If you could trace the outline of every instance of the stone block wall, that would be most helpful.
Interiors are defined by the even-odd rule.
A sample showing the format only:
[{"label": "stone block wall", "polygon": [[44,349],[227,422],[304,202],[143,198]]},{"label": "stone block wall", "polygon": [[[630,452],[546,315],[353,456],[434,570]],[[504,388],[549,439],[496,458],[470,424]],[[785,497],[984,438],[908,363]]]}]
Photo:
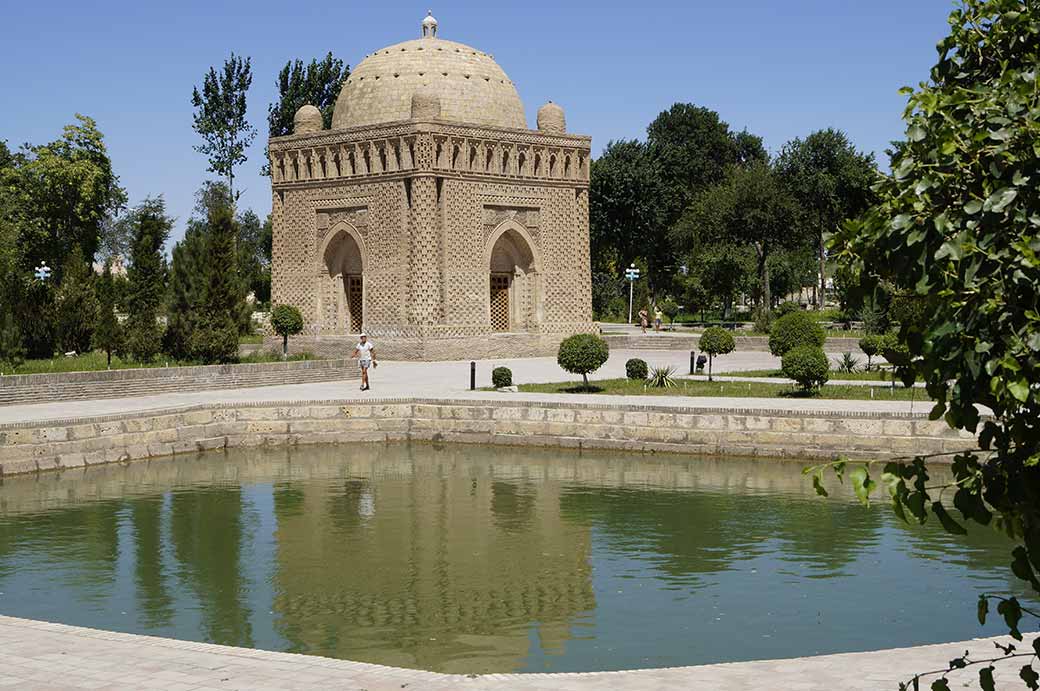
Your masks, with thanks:
[{"label": "stone block wall", "polygon": [[407,440],[661,452],[810,459],[889,459],[920,454],[950,453],[976,447],[975,438],[918,415],[799,413],[689,407],[564,403],[494,398],[485,400],[404,399],[209,405],[128,415],[0,426],[0,476],[62,469],[227,448],[328,443],[381,442]]},{"label": "stone block wall", "polygon": [[[153,368],[6,376],[0,377],[0,405],[5,405],[105,398],[117,398],[173,392],[185,392],[306,383],[360,378],[356,361],[343,359],[342,352],[337,359],[187,367]],[[281,347],[281,339],[277,337],[279,351]]]}]

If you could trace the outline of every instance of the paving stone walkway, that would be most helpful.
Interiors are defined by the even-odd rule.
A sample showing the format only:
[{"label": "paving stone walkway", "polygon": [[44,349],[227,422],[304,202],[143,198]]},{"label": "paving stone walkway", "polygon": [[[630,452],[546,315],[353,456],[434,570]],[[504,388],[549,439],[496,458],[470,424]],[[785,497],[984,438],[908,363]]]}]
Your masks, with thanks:
[{"label": "paving stone walkway", "polygon": [[[264,651],[97,630],[0,616],[0,686],[27,691],[49,691],[61,689],[163,689],[169,691],[263,691],[306,689],[341,689],[353,691],[449,690],[496,691],[739,691],[758,689],[794,691],[875,691],[898,688],[898,683],[915,673],[946,667],[946,661],[968,650],[979,657],[991,657],[995,650],[992,639],[862,653],[652,670],[579,674],[498,674],[475,676],[445,675],[311,656]],[[1017,678],[1018,664],[997,666],[998,688],[1004,691],[1026,688]],[[950,676],[951,688],[977,689],[977,671]]]},{"label": "paving stone walkway", "polygon": [[[738,408],[748,410],[785,410],[889,413],[928,412],[928,403],[900,401],[742,398],[738,397],[630,396],[607,396],[591,394],[512,394],[469,390],[470,362],[383,362],[372,374],[372,390],[360,392],[356,381],[333,382],[111,399],[0,406],[0,424],[65,419],[180,407],[208,403],[223,403],[332,400],[351,398],[417,397],[485,400],[490,397],[499,400],[508,397],[533,400],[676,406],[707,408]],[[581,382],[581,377],[564,372],[553,358],[510,359],[477,361],[477,386],[489,386],[491,369],[500,365],[511,367],[516,383],[570,381]],[[624,377],[625,361],[631,357],[644,356],[652,366],[669,365],[688,372],[688,353],[661,352],[650,354],[618,349],[596,374],[597,378]],[[715,365],[717,373],[755,369],[777,369],[780,360],[767,353],[742,352],[719,358]]]}]

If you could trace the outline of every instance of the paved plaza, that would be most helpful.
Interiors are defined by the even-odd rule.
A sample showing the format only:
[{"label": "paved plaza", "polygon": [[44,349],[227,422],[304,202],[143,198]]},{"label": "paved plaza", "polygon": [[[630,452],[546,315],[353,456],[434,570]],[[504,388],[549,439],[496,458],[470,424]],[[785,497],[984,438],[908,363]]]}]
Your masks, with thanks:
[{"label": "paved plaza", "polygon": [[[589,394],[502,393],[469,390],[470,361],[433,362],[380,361],[378,368],[372,372],[372,391],[361,393],[356,381],[330,382],[125,398],[6,406],[0,406],[0,424],[65,419],[180,407],[208,403],[229,403],[287,401],[299,402],[353,398],[406,396],[410,397],[491,400],[514,398],[539,401],[604,402],[603,395]],[[610,396],[611,403],[629,401],[642,405],[646,404],[712,408],[738,408],[750,410],[783,410],[892,413],[927,412],[927,403],[898,401],[743,398],[722,396],[714,397],[656,396],[651,399],[644,397]],[[536,358],[485,360],[477,361],[477,387],[489,386],[491,369],[506,365],[512,370],[514,383],[569,381],[580,382],[582,377],[562,371],[554,358]],[[651,352],[616,350],[603,367],[591,376],[595,379],[625,377],[625,361],[632,357],[642,357],[652,366],[672,365],[681,374],[689,371],[689,354],[681,351]],[[715,371],[723,375],[743,370],[779,368],[779,359],[765,352],[737,352],[715,360]]]},{"label": "paved plaza", "polygon": [[[274,691],[280,689],[340,689],[352,691],[448,691],[456,689],[478,691],[739,691],[747,689],[772,689],[790,691],[874,691],[895,688],[914,673],[944,668],[949,660],[967,651],[980,658],[994,655],[993,639],[870,652],[665,669],[577,674],[534,674],[446,675],[311,656],[247,649],[112,632],[0,616],[0,648],[3,652],[0,685],[27,691],[56,691],[60,689],[163,689],[169,691]],[[1002,691],[1025,689],[1017,677],[1018,664],[997,665],[996,678]],[[974,670],[950,676],[951,688],[978,688],[964,685],[978,674]]]}]

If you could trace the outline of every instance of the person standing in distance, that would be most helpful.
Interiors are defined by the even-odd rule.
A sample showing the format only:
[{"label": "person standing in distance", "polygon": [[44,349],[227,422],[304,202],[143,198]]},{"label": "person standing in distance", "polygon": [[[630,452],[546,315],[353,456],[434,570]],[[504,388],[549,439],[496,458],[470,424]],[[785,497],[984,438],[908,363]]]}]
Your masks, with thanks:
[{"label": "person standing in distance", "polygon": [[361,333],[359,342],[356,346],[351,357],[358,359],[362,380],[360,390],[364,391],[369,389],[369,368],[377,366],[374,350],[374,344],[367,340],[367,334]]}]

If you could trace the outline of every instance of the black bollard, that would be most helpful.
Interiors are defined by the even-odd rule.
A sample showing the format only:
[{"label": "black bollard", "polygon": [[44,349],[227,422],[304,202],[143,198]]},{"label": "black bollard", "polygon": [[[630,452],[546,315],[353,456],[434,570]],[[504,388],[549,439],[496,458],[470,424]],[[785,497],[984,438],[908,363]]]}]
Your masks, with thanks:
[{"label": "black bollard", "polygon": [[475,361],[471,361],[470,366],[470,390],[476,390],[476,365]]},{"label": "black bollard", "polygon": [[690,368],[689,372],[691,375],[695,374],[695,350],[690,350]]}]

